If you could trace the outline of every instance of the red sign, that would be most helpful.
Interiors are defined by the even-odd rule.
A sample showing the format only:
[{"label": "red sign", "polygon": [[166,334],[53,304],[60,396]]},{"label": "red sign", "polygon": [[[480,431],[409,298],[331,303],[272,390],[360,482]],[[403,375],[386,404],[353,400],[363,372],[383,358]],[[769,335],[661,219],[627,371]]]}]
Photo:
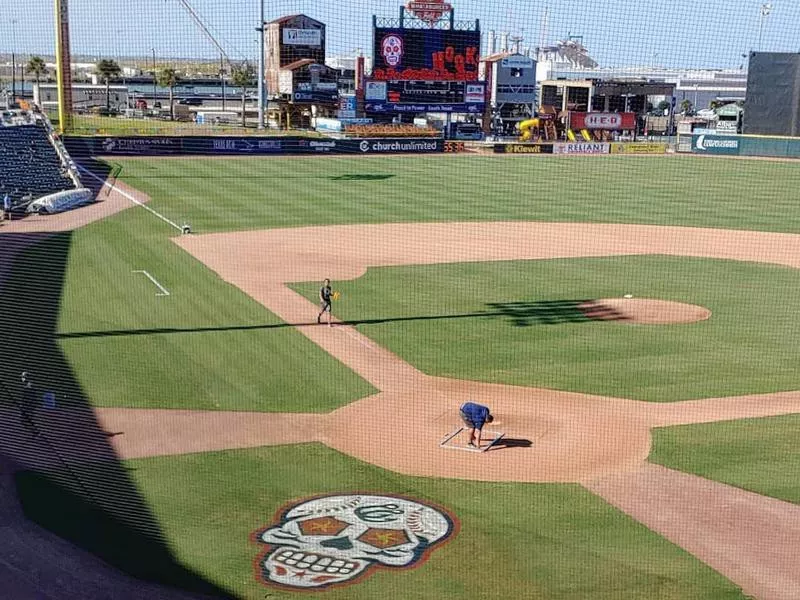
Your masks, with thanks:
[{"label": "red sign", "polygon": [[415,15],[416,17],[432,26],[445,14],[452,10],[452,6],[442,0],[426,0],[422,1],[412,0],[407,4],[407,9]]},{"label": "red sign", "polygon": [[632,130],[636,128],[636,117],[635,113],[604,113],[598,112],[596,113],[570,112],[570,127],[574,130],[586,129],[591,130]]}]

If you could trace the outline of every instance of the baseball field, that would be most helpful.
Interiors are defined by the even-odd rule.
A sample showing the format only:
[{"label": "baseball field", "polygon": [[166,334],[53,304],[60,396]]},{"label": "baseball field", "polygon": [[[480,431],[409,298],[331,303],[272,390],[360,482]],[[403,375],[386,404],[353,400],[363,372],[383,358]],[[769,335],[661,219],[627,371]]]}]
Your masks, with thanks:
[{"label": "baseball field", "polygon": [[[17,373],[27,369],[55,399],[34,408],[32,433],[4,414],[0,449],[24,446],[48,459],[25,459],[13,479],[24,516],[128,575],[195,593],[252,599],[306,596],[330,598],[723,599],[800,597],[796,557],[800,544],[800,458],[796,434],[800,419],[800,212],[800,170],[793,162],[687,157],[526,157],[458,155],[435,157],[194,158],[110,159],[92,165],[97,174],[116,173],[115,188],[102,196],[121,211],[75,229],[68,219],[0,227],[0,348],[6,348],[2,386],[14,395]],[[467,399],[486,404],[496,416],[486,436],[504,435],[486,452],[466,452],[462,434],[439,446],[460,424],[458,408]],[[327,276],[340,296],[332,306],[333,327],[317,324],[320,282]],[[182,236],[171,223],[192,225],[193,234]]]}]

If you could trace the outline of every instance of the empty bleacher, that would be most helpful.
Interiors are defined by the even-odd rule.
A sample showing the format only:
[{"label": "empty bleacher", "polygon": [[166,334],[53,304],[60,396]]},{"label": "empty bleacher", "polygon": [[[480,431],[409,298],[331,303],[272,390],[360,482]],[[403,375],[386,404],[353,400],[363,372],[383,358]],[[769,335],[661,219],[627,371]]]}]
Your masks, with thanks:
[{"label": "empty bleacher", "polygon": [[0,125],[0,200],[8,193],[11,197],[14,212],[22,212],[31,201],[50,194],[75,188],[75,183],[64,166],[56,150],[50,141],[45,124],[38,119],[32,119],[28,122],[11,124],[9,119],[5,119]]}]

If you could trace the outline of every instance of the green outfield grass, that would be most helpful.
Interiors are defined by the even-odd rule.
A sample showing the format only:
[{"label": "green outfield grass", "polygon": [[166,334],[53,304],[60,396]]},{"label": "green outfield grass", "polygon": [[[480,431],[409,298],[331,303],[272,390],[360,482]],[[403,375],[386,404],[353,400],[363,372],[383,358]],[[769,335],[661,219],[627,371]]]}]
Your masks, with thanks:
[{"label": "green outfield grass", "polygon": [[[28,250],[15,265],[15,279],[21,283],[15,294],[31,287],[23,282],[40,280],[42,269],[58,255],[66,254],[66,276],[60,302],[56,338],[76,377],[95,405],[143,408],[179,408],[264,411],[325,412],[373,392],[371,386],[236,288],[228,285],[170,241],[149,214],[134,209],[109,220],[41,243]],[[31,324],[5,309],[0,316],[0,341],[6,338],[15,345],[27,337]],[[142,275],[131,271],[145,269],[170,291],[170,297],[156,297],[157,288]],[[36,370],[43,358],[32,347],[24,368]]]},{"label": "green outfield grass", "polygon": [[[358,280],[334,283],[344,296],[334,307],[335,316],[355,323],[358,329],[426,373],[463,379],[543,387],[655,401],[670,401],[800,388],[800,330],[795,316],[800,310],[800,272],[784,267],[732,261],[660,256],[619,257],[410,266],[371,269]],[[704,306],[712,311],[712,319],[692,324],[670,325],[627,325],[623,323],[590,321],[576,307],[585,299],[621,297],[628,292],[638,297],[677,301]],[[306,297],[314,298],[319,284],[311,283],[296,286]]]},{"label": "green outfield grass", "polygon": [[[455,539],[434,552],[425,564],[414,570],[380,570],[360,583],[323,594],[332,600],[390,598],[430,599],[517,598],[552,600],[586,598],[614,600],[627,599],[743,598],[732,584],[688,554],[611,507],[577,485],[490,484],[405,477],[359,462],[316,444],[125,461],[126,465],[159,522],[178,560],[216,584],[249,599],[296,597],[257,583],[252,563],[264,547],[249,541],[251,533],[270,524],[277,509],[290,500],[326,493],[347,493],[357,490],[402,494],[444,506],[459,518],[462,529]],[[29,514],[49,505],[31,495]]]},{"label": "green outfield grass", "polygon": [[662,224],[795,232],[800,221],[800,207],[788,190],[800,189],[800,171],[796,164],[677,156],[665,157],[529,157],[451,155],[431,157],[394,156],[253,158],[115,159],[111,163],[122,165],[121,179],[153,197],[153,207],[172,218],[189,220],[197,232],[331,224],[428,221],[526,220]]},{"label": "green outfield grass", "polygon": [[661,428],[653,430],[653,444],[650,461],[758,493],[795,503],[800,503],[800,450],[798,446],[798,430],[800,426],[800,414],[774,417]]}]

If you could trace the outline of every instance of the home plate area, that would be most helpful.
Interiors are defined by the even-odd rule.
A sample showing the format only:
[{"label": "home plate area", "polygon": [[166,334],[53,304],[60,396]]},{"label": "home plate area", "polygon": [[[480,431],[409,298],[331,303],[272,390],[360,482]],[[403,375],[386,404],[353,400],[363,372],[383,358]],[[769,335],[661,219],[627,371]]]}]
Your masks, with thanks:
[{"label": "home plate area", "polygon": [[488,451],[493,447],[504,437],[504,433],[495,431],[483,431],[482,438],[479,448],[469,444],[470,439],[469,430],[462,426],[447,435],[439,444],[441,448],[481,453]]}]

